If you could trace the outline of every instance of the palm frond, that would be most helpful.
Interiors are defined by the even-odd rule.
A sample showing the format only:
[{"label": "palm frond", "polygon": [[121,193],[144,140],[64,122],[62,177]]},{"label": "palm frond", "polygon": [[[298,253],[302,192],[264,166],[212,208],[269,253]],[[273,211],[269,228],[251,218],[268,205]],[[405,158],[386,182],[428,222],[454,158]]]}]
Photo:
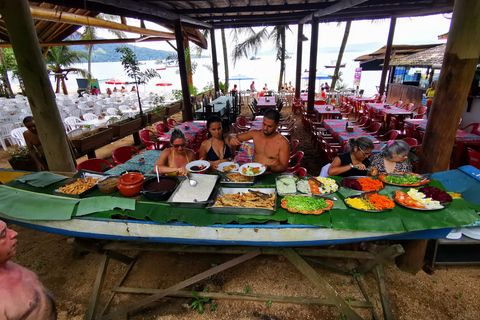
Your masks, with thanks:
[{"label": "palm frond", "polygon": [[[254,33],[249,36],[246,40],[241,43],[238,43],[234,48],[232,52],[232,56],[234,64],[240,59],[244,57],[248,58],[249,53],[253,53],[256,54],[261,47],[262,42],[263,42],[269,38],[269,33],[267,28],[262,28],[258,33]],[[245,29],[253,29],[251,28],[242,28]],[[246,31],[249,32],[251,31]]]}]

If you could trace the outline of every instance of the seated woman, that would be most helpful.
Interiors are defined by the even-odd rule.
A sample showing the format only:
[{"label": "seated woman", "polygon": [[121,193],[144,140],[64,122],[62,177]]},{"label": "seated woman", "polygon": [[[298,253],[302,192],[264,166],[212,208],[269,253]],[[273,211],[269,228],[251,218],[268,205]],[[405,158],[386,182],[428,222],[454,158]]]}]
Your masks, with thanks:
[{"label": "seated woman", "polygon": [[211,168],[216,168],[220,163],[232,160],[233,156],[232,148],[226,141],[223,135],[222,122],[221,118],[217,116],[212,116],[208,118],[206,126],[208,133],[208,139],[202,142],[200,149],[200,159],[204,159],[210,162]]},{"label": "seated woman", "polygon": [[367,172],[366,169],[370,166],[369,157],[374,147],[372,140],[366,137],[360,137],[356,138],[349,138],[348,145],[349,152],[338,155],[334,160],[328,170],[328,175],[345,177],[352,176],[366,176]]},{"label": "seated woman", "polygon": [[172,133],[170,138],[170,142],[172,147],[165,149],[161,154],[155,165],[158,170],[159,174],[170,175],[168,176],[181,175],[187,175],[186,165],[191,161],[195,160],[195,154],[191,149],[186,149],[187,143],[186,137],[183,132],[179,129],[174,129]]},{"label": "seated woman", "polygon": [[380,153],[375,155],[370,158],[370,164],[378,170],[378,174],[387,173],[407,173],[412,171],[412,165],[408,158],[408,154],[411,147],[405,141],[401,140],[396,141],[390,140]]}]

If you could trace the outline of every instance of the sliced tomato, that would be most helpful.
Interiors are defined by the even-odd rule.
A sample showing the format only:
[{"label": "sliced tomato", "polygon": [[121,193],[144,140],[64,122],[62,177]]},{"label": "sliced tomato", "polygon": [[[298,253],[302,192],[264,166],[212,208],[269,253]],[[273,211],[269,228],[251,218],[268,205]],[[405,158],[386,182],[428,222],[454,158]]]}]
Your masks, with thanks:
[{"label": "sliced tomato", "polygon": [[294,208],[288,208],[287,210],[292,213],[297,213],[300,211],[298,209]]},{"label": "sliced tomato", "polygon": [[285,201],[281,201],[281,207],[288,210],[287,203],[286,199]]},{"label": "sliced tomato", "polygon": [[316,210],[315,210],[311,213],[315,215],[319,215],[321,214],[326,210],[328,209],[318,209]]},{"label": "sliced tomato", "polygon": [[325,200],[325,202],[328,206],[328,207],[323,209],[323,211],[326,211],[331,210],[334,204],[335,203],[331,200]]}]

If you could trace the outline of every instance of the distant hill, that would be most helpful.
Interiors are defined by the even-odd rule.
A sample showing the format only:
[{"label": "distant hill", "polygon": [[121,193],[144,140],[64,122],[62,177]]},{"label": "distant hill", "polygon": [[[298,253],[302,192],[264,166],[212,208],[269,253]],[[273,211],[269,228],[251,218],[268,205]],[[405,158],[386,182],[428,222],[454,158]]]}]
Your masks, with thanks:
[{"label": "distant hill", "polygon": [[[116,52],[115,49],[119,46],[126,46],[132,49],[132,50],[136,55],[139,61],[150,60],[155,60],[160,59],[164,60],[167,56],[173,52],[169,51],[159,50],[141,47],[136,47],[130,44],[101,44],[93,46],[92,62],[111,62],[120,61],[121,54]],[[86,52],[87,50],[85,46],[79,45],[74,45],[76,46],[71,46],[71,50],[78,51],[82,51]]]}]

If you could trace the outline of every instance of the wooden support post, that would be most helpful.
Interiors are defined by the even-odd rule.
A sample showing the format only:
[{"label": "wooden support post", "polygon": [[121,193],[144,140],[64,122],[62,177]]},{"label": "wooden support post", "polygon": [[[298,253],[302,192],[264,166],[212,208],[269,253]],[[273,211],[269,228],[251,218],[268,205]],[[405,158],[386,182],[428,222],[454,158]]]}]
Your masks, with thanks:
[{"label": "wooden support post", "polygon": [[332,299],[335,303],[335,305],[340,311],[346,315],[348,319],[356,319],[360,320],[362,319],[338,293],[322,278],[318,274],[315,270],[302,259],[293,249],[289,248],[284,250],[284,256],[303,274],[323,293],[325,294],[328,299]]},{"label": "wooden support post", "polygon": [[396,22],[396,17],[392,17],[391,20],[389,33],[387,42],[387,46],[385,54],[384,61],[379,89],[379,95],[383,95],[385,91],[385,85],[388,71],[389,67],[390,57],[391,53],[394,34]]},{"label": "wooden support post", "polygon": [[317,61],[318,43],[319,21],[319,18],[313,17],[311,25],[312,26],[311,37],[310,58],[309,71],[308,92],[307,113],[314,113],[315,86],[316,78]]},{"label": "wooden support post", "polygon": [[384,315],[384,319],[387,320],[393,320],[395,319],[392,312],[388,292],[386,286],[385,276],[383,270],[383,266],[380,264],[375,266],[374,270],[377,281],[380,294],[380,298]]},{"label": "wooden support post", "polygon": [[261,250],[254,250],[249,253],[233,259],[214,268],[208,270],[174,285],[157,293],[123,308],[120,308],[115,311],[100,318],[100,320],[107,320],[116,318],[116,317],[136,310],[160,299],[172,293],[189,286],[208,277],[242,263],[255,257],[261,254]]},{"label": "wooden support post", "polygon": [[210,31],[211,41],[212,59],[213,71],[213,75],[214,79],[213,79],[215,91],[216,92],[220,91],[219,83],[218,70],[218,66],[216,49],[215,34],[215,30],[213,27]]},{"label": "wooden support post", "polygon": [[66,243],[73,245],[73,246],[82,250],[108,255],[111,258],[125,264],[131,264],[134,259],[115,251],[105,249],[90,240],[81,238],[70,238]]},{"label": "wooden support post", "polygon": [[97,275],[95,281],[94,286],[92,290],[92,294],[88,308],[85,316],[85,320],[91,320],[95,319],[96,309],[100,299],[102,289],[105,276],[108,265],[109,259],[107,255],[103,255],[101,263],[98,269]]},{"label": "wooden support post", "polygon": [[186,63],[184,40],[182,27],[180,19],[176,19],[174,23],[177,48],[177,52],[181,81],[183,98],[184,108],[182,112],[183,120],[186,121],[193,120],[193,110],[190,98],[190,92],[188,78],[188,73]]},{"label": "wooden support post", "polygon": [[[429,115],[429,119],[422,145],[422,149],[418,168],[420,173],[431,173],[448,170],[454,143],[460,119],[463,113],[480,53],[480,18],[480,2],[473,0],[456,0],[454,6],[454,11],[441,72],[436,88],[435,94]],[[397,265],[403,270],[414,272],[418,271],[422,266],[426,248],[427,240],[416,240],[413,244],[405,246],[406,254],[397,258]],[[414,253],[409,254],[410,248]]]},{"label": "wooden support post", "polygon": [[20,73],[24,83],[31,110],[37,126],[38,135],[46,157],[50,170],[74,172],[76,165],[72,157],[62,121],[57,107],[54,93],[48,75],[45,63],[43,59],[30,10],[29,2],[25,0],[10,1],[6,0],[0,0],[0,12],[7,28]]},{"label": "wooden support post", "polygon": [[362,263],[357,269],[358,272],[364,274],[371,270],[375,265],[382,264],[385,260],[392,259],[404,253],[406,253],[405,252],[402,246],[398,244],[387,247],[375,256],[375,259]]},{"label": "wooden support post", "polygon": [[301,85],[302,65],[303,43],[304,36],[303,31],[303,24],[299,22],[298,27],[297,44],[296,63],[295,84],[295,98],[299,99],[300,97]]}]

